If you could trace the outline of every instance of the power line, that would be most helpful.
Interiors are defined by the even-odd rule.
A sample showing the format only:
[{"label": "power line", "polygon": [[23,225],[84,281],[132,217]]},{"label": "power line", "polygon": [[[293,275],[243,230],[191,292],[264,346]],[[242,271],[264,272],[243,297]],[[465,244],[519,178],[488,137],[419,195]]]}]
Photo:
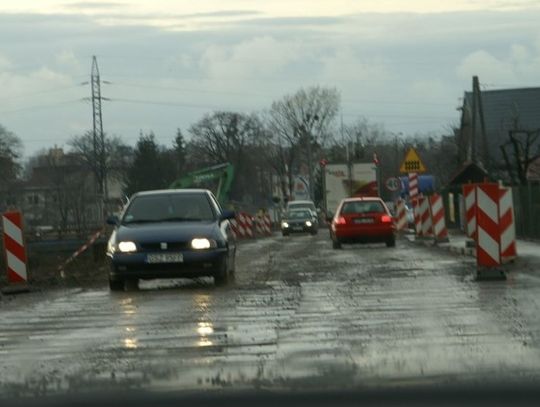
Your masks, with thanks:
[{"label": "power line", "polygon": [[152,105],[162,106],[177,107],[182,107],[200,109],[228,110],[227,111],[239,109],[240,110],[249,110],[247,109],[243,109],[227,107],[213,105],[191,104],[193,103],[175,102],[155,101],[135,99],[119,98],[110,98],[109,100],[113,102],[118,102],[135,104]]},{"label": "power line", "polygon": [[[235,91],[222,91],[186,88],[182,88],[171,86],[163,86],[117,82],[110,82],[111,85],[148,89],[153,89],[177,92],[187,92],[192,93],[213,94],[234,95],[243,96],[256,96],[273,97],[275,96],[268,93],[241,92]],[[347,99],[342,100],[346,103],[361,104],[370,103],[377,104],[400,105],[427,105],[448,106],[448,103],[426,102],[420,102],[402,101],[388,100],[366,99]]]},{"label": "power line", "polygon": [[39,105],[31,106],[20,108],[10,110],[6,110],[0,111],[0,113],[4,114],[5,113],[14,113],[24,111],[33,110],[37,110],[53,108],[65,105],[67,104],[76,103],[83,101],[85,100],[83,99],[76,99],[72,100],[64,101],[52,104]]},{"label": "power line", "polygon": [[36,95],[41,94],[45,94],[59,92],[70,89],[74,89],[77,88],[83,84],[79,84],[77,85],[72,85],[44,90],[19,94],[14,96],[9,96],[11,97],[7,98],[0,99],[0,101],[5,100],[7,101],[24,97]]},{"label": "power line", "polygon": [[110,82],[111,85],[130,87],[136,88],[149,89],[153,89],[169,91],[180,92],[199,93],[210,94],[236,95],[241,96],[269,96],[269,94],[247,92],[225,91],[206,90],[200,89],[181,88],[177,87],[165,86],[150,85],[116,82]]}]

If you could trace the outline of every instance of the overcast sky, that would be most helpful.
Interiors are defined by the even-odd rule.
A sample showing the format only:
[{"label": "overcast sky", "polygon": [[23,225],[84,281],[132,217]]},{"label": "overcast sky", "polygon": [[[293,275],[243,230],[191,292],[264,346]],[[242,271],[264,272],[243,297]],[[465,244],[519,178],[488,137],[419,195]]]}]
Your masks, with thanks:
[{"label": "overcast sky", "polygon": [[103,117],[105,132],[121,136],[128,144],[134,144],[140,132],[153,130],[161,143],[170,145],[176,128],[186,129],[206,113],[214,110],[259,111],[268,108],[273,101],[304,86],[319,85],[335,87],[341,92],[343,121],[347,123],[362,117],[384,125],[388,131],[406,134],[421,132],[447,133],[449,125],[459,120],[458,107],[464,91],[471,88],[472,75],[479,75],[483,89],[540,86],[540,1],[536,0],[385,0],[205,0],[193,1],[145,0],[133,1],[0,0],[0,123],[23,139],[26,157],[45,147],[62,146],[74,135],[82,134],[92,126],[89,82],[92,54],[97,56],[103,82],[101,94],[111,100],[104,102]]}]

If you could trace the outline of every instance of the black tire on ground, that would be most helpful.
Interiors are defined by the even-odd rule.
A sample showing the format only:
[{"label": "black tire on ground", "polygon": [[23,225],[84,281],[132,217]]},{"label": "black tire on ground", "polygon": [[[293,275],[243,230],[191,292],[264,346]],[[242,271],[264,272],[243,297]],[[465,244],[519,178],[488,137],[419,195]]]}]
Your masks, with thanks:
[{"label": "black tire on ground", "polygon": [[126,290],[131,291],[135,291],[139,289],[139,279],[135,279],[131,278],[131,279],[126,280],[124,285]]},{"label": "black tire on ground", "polygon": [[282,235],[284,237],[289,236],[289,233],[287,233],[283,232]]},{"label": "black tire on ground", "polygon": [[316,235],[319,233],[317,232],[319,231],[315,230],[311,232],[310,231],[311,235]]},{"label": "black tire on ground", "polygon": [[224,286],[228,284],[229,280],[229,274],[227,268],[227,261],[224,260],[221,265],[219,271],[214,274],[214,282],[216,286]]},{"label": "black tire on ground", "polygon": [[390,238],[390,239],[386,241],[386,246],[389,247],[395,247],[396,243],[395,237],[394,237]]},{"label": "black tire on ground", "polygon": [[340,242],[335,240],[334,241],[333,239],[332,244],[333,249],[341,249],[342,247]]},{"label": "black tire on ground", "polygon": [[123,291],[124,289],[124,281],[122,280],[113,280],[109,279],[109,285],[110,291]]}]

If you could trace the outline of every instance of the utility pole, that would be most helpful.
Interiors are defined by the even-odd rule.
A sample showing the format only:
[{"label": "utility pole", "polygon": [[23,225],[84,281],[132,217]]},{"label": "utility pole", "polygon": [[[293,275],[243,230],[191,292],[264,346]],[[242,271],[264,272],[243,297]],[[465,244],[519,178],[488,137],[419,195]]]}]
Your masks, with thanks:
[{"label": "utility pole", "polygon": [[[472,114],[471,145],[470,160],[476,163],[481,162],[488,171],[490,167],[490,158],[486,130],[480,86],[478,76],[473,76],[473,81],[472,85],[473,89],[472,94]],[[479,154],[478,149],[479,144],[476,137],[477,130],[477,118],[479,118],[481,135],[481,150]]]},{"label": "utility pole", "polygon": [[107,199],[106,171],[105,158],[105,144],[103,128],[102,113],[102,107],[101,86],[100,75],[96,56],[93,56],[92,62],[91,77],[92,106],[93,112],[93,148],[94,164],[96,180],[96,193],[98,197],[98,203],[100,220],[103,220],[103,204]]},{"label": "utility pole", "polygon": [[312,132],[311,128],[313,123],[318,121],[319,119],[318,115],[307,114],[305,118],[305,123],[301,125],[301,129],[305,138],[307,139],[308,170],[309,186],[309,195],[311,200],[314,201],[314,186],[313,171],[312,148]]}]

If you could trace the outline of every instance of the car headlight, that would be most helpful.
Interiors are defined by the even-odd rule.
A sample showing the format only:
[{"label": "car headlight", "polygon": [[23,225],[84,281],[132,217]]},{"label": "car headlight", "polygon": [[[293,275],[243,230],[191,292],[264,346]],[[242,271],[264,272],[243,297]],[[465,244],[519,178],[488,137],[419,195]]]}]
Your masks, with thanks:
[{"label": "car headlight", "polygon": [[193,238],[191,242],[191,248],[196,250],[200,250],[212,248],[218,247],[216,241],[210,239],[204,238]]},{"label": "car headlight", "polygon": [[134,242],[130,241],[122,241],[118,243],[118,250],[121,252],[126,253],[135,252],[137,249],[136,245]]},{"label": "car headlight", "polygon": [[282,228],[288,228],[289,226],[290,225],[286,222],[282,222]]},{"label": "car headlight", "polygon": [[306,221],[305,224],[307,227],[311,227],[312,226],[312,222],[310,221]]}]

